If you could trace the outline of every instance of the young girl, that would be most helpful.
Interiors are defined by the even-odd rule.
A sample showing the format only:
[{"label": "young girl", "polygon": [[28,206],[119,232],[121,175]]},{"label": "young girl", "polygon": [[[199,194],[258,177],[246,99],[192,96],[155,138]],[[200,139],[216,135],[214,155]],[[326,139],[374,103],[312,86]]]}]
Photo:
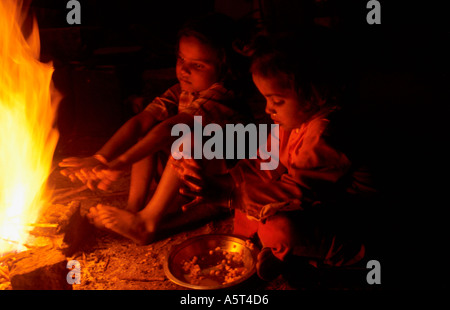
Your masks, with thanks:
[{"label": "young girl", "polygon": [[97,226],[107,228],[141,243],[148,243],[153,239],[158,223],[164,215],[178,208],[185,200],[178,194],[179,182],[170,165],[166,167],[155,193],[150,197],[150,186],[155,174],[158,161],[162,161],[164,166],[170,153],[172,143],[178,138],[171,136],[172,127],[177,124],[186,124],[193,128],[194,116],[202,116],[202,124],[215,123],[221,125],[241,119],[240,107],[236,106],[235,93],[228,88],[233,80],[232,61],[234,57],[232,47],[234,24],[227,17],[217,14],[213,14],[188,22],[180,31],[178,37],[176,72],[179,83],[170,88],[160,97],[155,98],[142,112],[126,122],[94,156],[86,158],[67,158],[61,162],[59,166],[67,168],[61,172],[67,176],[76,175],[91,188],[107,189],[111,183],[120,177],[120,171],[132,164],[131,183],[128,203],[125,210],[99,205],[91,209],[88,215]]},{"label": "young girl", "polygon": [[[279,275],[291,257],[302,257],[313,263],[337,266],[354,264],[363,258],[365,250],[364,245],[356,237],[359,232],[351,228],[357,214],[350,207],[350,202],[372,192],[371,188],[363,183],[363,178],[356,179],[356,165],[347,154],[330,142],[332,124],[330,120],[338,110],[329,80],[330,68],[318,55],[313,41],[307,41],[308,45],[295,50],[296,41],[278,40],[274,43],[269,41],[257,48],[253,58],[251,70],[254,83],[267,102],[265,110],[279,127],[279,164],[277,170],[260,170],[260,159],[246,159],[241,161],[226,174],[213,176],[202,170],[194,160],[185,160],[173,163],[184,184],[182,192],[192,197],[201,197],[202,201],[235,208],[234,233],[246,237],[257,234],[263,247],[258,258],[257,270],[260,277],[269,280]],[[225,194],[213,196],[213,192]]]}]

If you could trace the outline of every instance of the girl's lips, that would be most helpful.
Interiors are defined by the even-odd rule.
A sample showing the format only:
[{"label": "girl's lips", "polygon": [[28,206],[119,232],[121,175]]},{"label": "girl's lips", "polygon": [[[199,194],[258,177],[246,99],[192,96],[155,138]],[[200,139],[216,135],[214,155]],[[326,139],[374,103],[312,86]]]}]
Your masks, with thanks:
[{"label": "girl's lips", "polygon": [[276,118],[272,118],[273,123],[280,126],[280,127],[284,127],[282,122],[281,122]]},{"label": "girl's lips", "polygon": [[192,83],[187,80],[182,78],[180,78],[180,82],[182,82],[187,84],[191,84]]}]

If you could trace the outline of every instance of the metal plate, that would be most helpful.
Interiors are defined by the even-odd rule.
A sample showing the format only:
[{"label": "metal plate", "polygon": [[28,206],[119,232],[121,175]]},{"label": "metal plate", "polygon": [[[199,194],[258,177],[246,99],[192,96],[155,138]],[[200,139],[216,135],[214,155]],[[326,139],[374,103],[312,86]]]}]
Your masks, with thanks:
[{"label": "metal plate", "polygon": [[[167,277],[173,282],[181,286],[193,289],[206,290],[222,289],[234,286],[250,278],[256,271],[256,260],[258,253],[257,248],[251,249],[246,246],[246,240],[232,235],[216,234],[198,236],[191,238],[172,248],[164,264],[164,270]],[[234,281],[229,283],[223,284],[209,278],[208,276],[197,285],[190,282],[186,272],[183,269],[183,263],[191,259],[195,256],[201,259],[209,256],[212,250],[218,247],[223,251],[232,252],[238,252],[242,254],[242,259],[246,272]],[[199,267],[203,270],[209,267],[204,265]],[[209,265],[218,263],[209,261]]]}]

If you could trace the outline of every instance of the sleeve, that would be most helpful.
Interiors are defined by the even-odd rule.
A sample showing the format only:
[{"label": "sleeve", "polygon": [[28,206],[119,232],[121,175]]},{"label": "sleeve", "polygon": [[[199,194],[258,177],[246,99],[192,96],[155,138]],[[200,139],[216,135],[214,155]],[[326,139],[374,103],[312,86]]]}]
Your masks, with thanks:
[{"label": "sleeve", "polygon": [[172,116],[177,114],[178,108],[179,99],[181,92],[180,84],[176,84],[170,88],[164,93],[160,96],[155,98],[150,104],[148,104],[145,110],[151,112],[160,122]]},{"label": "sleeve", "polygon": [[227,123],[233,122],[238,116],[238,114],[230,105],[235,98],[234,92],[225,88],[221,83],[215,83],[208,89],[199,93],[198,98],[193,101],[189,106],[185,108],[183,112],[197,116],[202,116],[203,124],[215,123],[222,126]]},{"label": "sleeve", "polygon": [[240,202],[236,207],[242,209],[250,216],[262,221],[269,216],[281,211],[299,210],[318,199],[321,193],[327,192],[329,188],[335,186],[337,181],[349,171],[350,163],[346,155],[334,149],[327,144],[323,136],[327,123],[324,119],[310,126],[302,136],[298,138],[280,134],[280,152],[290,152],[287,167],[280,165],[275,171],[258,171],[257,160],[245,160],[238,164],[232,174],[236,184],[237,197]]}]

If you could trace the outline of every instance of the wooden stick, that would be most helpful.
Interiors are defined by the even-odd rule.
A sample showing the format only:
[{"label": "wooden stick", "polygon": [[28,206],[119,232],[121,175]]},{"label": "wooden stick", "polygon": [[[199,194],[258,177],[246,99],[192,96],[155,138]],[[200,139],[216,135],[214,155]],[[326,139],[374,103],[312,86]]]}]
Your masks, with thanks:
[{"label": "wooden stick", "polygon": [[27,248],[32,248],[32,246],[25,244],[23,244],[19,242],[12,240],[7,239],[0,237],[0,240],[2,240],[6,242],[20,245],[25,246]]},{"label": "wooden stick", "polygon": [[67,192],[66,193],[55,196],[53,199],[54,202],[64,199],[72,195],[77,194],[84,191],[88,189],[87,185],[84,185],[82,186],[72,190],[70,190]]},{"label": "wooden stick", "polygon": [[72,187],[65,187],[67,188],[52,189],[51,192],[56,196],[57,196],[64,193],[64,192],[68,192],[67,191],[72,189]]},{"label": "wooden stick", "polygon": [[[101,196],[110,198],[110,197],[127,195],[128,193],[128,191],[120,191],[111,193],[105,192],[101,192]],[[67,197],[63,199],[58,199],[57,203],[60,204],[64,204],[74,200],[75,199],[71,197]],[[82,195],[76,197],[76,200],[79,201],[90,199],[94,198],[93,197],[92,195],[88,196]],[[57,202],[55,201],[54,201],[55,203]]]},{"label": "wooden stick", "polygon": [[59,226],[59,224],[55,223],[28,223],[30,224],[25,224],[25,226],[35,227],[44,228],[55,228]]}]

